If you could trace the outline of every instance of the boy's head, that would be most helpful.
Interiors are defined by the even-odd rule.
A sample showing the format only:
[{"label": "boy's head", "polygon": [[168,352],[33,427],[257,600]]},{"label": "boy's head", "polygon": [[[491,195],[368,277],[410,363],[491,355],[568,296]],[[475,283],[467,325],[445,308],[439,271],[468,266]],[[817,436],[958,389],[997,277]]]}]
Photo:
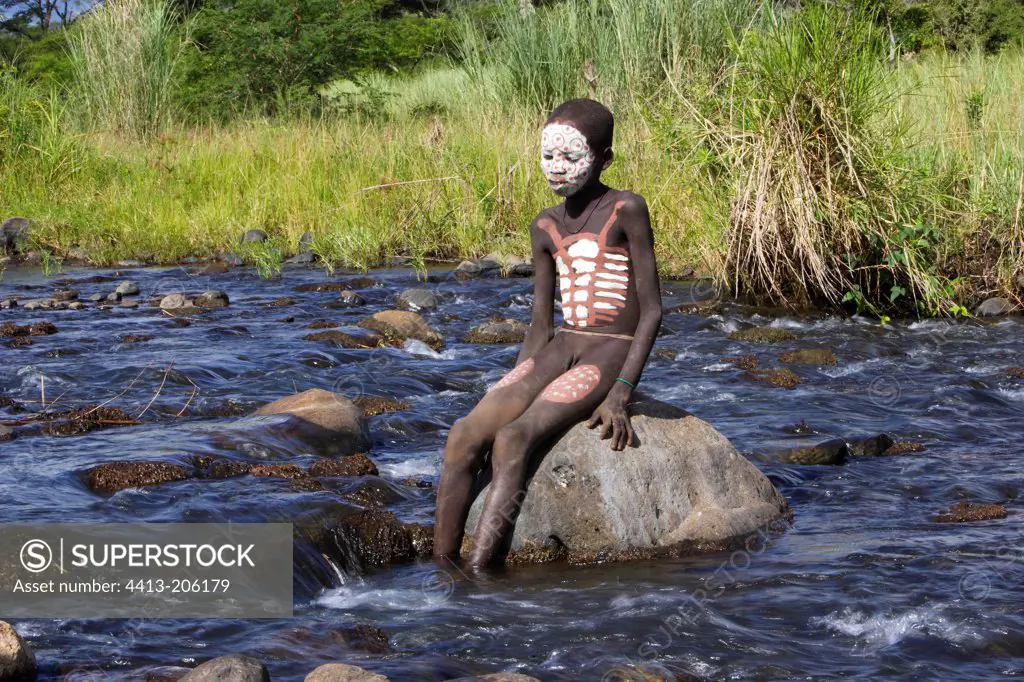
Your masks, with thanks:
[{"label": "boy's head", "polygon": [[614,120],[612,113],[602,104],[591,99],[572,99],[558,106],[547,119],[542,134],[541,166],[552,190],[557,194],[567,197],[577,192],[589,183],[597,181],[601,173],[611,163]]}]

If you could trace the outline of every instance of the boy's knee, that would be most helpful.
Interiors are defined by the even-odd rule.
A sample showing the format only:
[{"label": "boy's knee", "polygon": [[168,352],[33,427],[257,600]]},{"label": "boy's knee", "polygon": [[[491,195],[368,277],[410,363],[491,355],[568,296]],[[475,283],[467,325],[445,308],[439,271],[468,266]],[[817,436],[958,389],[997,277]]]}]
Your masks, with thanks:
[{"label": "boy's knee", "polygon": [[519,465],[525,460],[530,440],[530,431],[525,425],[514,422],[499,430],[496,434],[492,451],[493,466],[498,469]]},{"label": "boy's knee", "polygon": [[445,465],[460,465],[470,466],[481,456],[483,450],[487,444],[486,432],[473,424],[472,422],[464,418],[456,421],[449,433],[445,459]]}]

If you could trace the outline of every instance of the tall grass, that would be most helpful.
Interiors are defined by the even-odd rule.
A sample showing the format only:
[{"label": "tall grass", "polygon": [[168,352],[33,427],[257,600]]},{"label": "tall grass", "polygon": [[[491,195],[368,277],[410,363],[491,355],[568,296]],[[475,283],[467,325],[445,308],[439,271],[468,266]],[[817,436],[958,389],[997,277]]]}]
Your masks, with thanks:
[{"label": "tall grass", "polygon": [[173,109],[172,89],[175,69],[182,55],[187,38],[179,26],[170,0],[108,0],[80,19],[80,26],[69,34],[69,44],[76,80],[74,91],[81,99],[89,129],[117,132],[139,138],[151,135],[170,123]]}]

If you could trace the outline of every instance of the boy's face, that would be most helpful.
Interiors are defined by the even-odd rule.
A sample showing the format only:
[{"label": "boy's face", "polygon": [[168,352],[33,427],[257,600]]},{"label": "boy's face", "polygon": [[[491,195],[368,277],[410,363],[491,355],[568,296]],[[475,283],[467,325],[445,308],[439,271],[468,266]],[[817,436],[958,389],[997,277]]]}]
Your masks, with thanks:
[{"label": "boy's face", "polygon": [[596,156],[583,133],[568,123],[555,123],[548,124],[542,131],[541,152],[541,167],[553,192],[566,198],[576,193],[587,183],[594,174],[596,162]]}]

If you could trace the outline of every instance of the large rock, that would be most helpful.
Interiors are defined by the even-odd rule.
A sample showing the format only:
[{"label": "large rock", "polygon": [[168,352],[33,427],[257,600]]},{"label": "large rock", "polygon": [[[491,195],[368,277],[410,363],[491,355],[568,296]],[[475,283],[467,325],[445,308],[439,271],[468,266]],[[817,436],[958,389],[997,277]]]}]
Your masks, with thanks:
[{"label": "large rock", "polygon": [[977,306],[975,313],[976,316],[999,316],[1011,313],[1015,308],[1014,304],[1006,298],[995,297],[987,299]]},{"label": "large rock", "polygon": [[344,664],[326,664],[315,669],[305,677],[304,682],[388,682],[388,678],[356,666]]},{"label": "large rock", "polygon": [[430,327],[422,317],[415,312],[394,310],[387,310],[375,314],[359,322],[358,326],[378,332],[388,342],[399,346],[407,339],[414,339],[422,341],[436,351],[440,351],[444,346],[444,339],[437,331]]},{"label": "large rock", "polygon": [[258,659],[239,654],[232,654],[207,661],[194,669],[182,678],[179,682],[269,682],[270,678],[267,669]]},{"label": "large rock", "polygon": [[6,255],[17,255],[22,254],[26,251],[29,232],[33,224],[31,220],[20,217],[12,217],[5,220],[0,225],[0,256]]},{"label": "large rock", "polygon": [[297,438],[316,447],[323,454],[347,454],[365,452],[371,445],[367,426],[361,410],[350,400],[342,395],[320,389],[312,389],[304,392],[279,399],[260,408],[253,413],[258,416],[287,415],[292,418],[284,425],[274,429],[280,434]]},{"label": "large rock", "polygon": [[0,620],[0,681],[4,682],[13,681],[23,682],[36,679],[37,667],[35,656],[27,644],[15,630],[6,622]]},{"label": "large rock", "polygon": [[[530,479],[513,535],[506,540],[507,564],[565,559],[577,563],[678,555],[734,546],[791,514],[785,501],[765,475],[739,453],[728,440],[703,421],[671,405],[638,395],[629,408],[637,440],[622,452],[611,451],[609,441],[600,439],[599,431],[579,422],[550,447]],[[467,522],[465,552],[468,548],[486,493],[486,488],[473,503]]]}]

